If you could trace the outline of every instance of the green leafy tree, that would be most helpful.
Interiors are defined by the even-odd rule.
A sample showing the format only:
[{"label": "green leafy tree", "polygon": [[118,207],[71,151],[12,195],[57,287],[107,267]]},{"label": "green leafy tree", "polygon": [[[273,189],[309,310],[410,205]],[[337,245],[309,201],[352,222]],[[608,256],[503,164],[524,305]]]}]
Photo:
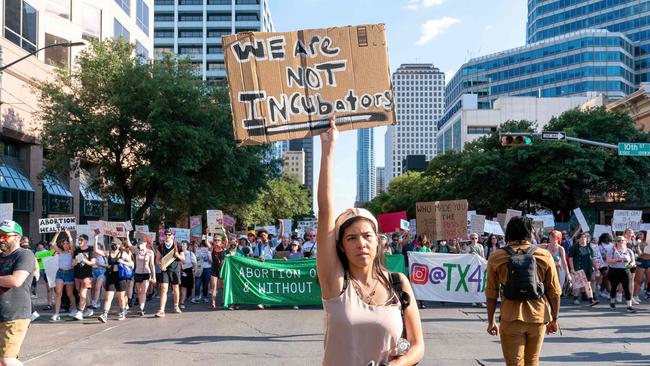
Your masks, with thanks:
[{"label": "green leafy tree", "polygon": [[[53,80],[36,82],[36,88],[40,95],[40,117],[44,123],[41,139],[48,156],[45,165],[46,172],[70,173],[80,166],[95,172],[91,187],[105,194],[120,194],[124,200],[124,216],[140,223],[146,211],[156,202],[164,207],[189,197],[193,189],[209,201],[224,203],[231,197],[236,201],[257,190],[264,181],[266,168],[262,162],[263,147],[235,148],[229,107],[226,98],[197,78],[189,61],[178,61],[170,56],[156,63],[149,63],[135,55],[133,45],[119,41],[108,40],[94,43],[79,54],[75,67],[69,72],[60,69]],[[132,216],[132,205],[135,198],[143,201]],[[235,187],[244,187],[242,196]],[[244,201],[254,199],[248,196]],[[213,175],[206,173],[216,171]]]}]

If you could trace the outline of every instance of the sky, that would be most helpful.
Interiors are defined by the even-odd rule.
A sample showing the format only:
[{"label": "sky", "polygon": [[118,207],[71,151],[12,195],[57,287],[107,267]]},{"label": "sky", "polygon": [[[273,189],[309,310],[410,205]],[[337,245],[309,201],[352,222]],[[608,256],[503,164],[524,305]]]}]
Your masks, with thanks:
[{"label": "sky", "polygon": [[[269,0],[270,12],[276,31],[282,32],[303,29],[379,23],[385,23],[391,73],[404,63],[431,63],[446,74],[446,80],[450,79],[463,63],[471,58],[485,55],[524,45],[527,10],[525,0],[312,0]],[[356,131],[341,132],[335,155],[335,210],[339,212],[353,206],[356,196]],[[384,135],[387,127],[375,128],[375,161],[377,166],[384,166]],[[314,141],[314,193],[316,193],[320,163],[320,140],[316,137]],[[313,209],[317,212],[315,196]]]}]

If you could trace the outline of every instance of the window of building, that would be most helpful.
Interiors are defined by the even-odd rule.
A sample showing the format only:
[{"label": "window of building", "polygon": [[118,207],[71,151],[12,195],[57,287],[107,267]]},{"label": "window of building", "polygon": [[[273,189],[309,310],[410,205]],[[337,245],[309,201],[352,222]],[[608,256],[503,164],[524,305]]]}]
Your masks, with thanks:
[{"label": "window of building", "polygon": [[229,13],[208,13],[207,17],[208,17],[207,21],[231,21],[231,14]]},{"label": "window of building", "polygon": [[259,0],[236,0],[236,4],[239,5],[259,5]]},{"label": "window of building", "polygon": [[179,46],[178,51],[179,55],[192,55],[201,54],[202,52],[202,47],[200,46]]},{"label": "window of building", "polygon": [[219,38],[223,35],[227,35],[232,34],[231,30],[229,29],[211,29],[213,30],[208,29],[208,37],[211,38]]},{"label": "window of building", "polygon": [[137,39],[136,42],[136,55],[138,55],[144,58],[145,60],[149,58],[148,50],[145,48],[143,44],[141,44]]},{"label": "window of building", "polygon": [[232,0],[208,0],[207,5],[230,5],[232,4]]},{"label": "window of building", "polygon": [[3,154],[10,157],[19,158],[19,145],[9,142],[0,142],[3,146]]},{"label": "window of building", "polygon": [[149,9],[148,5],[144,3],[144,0],[136,0],[136,20],[137,24],[144,33],[148,36],[149,34]]},{"label": "window of building", "polygon": [[202,21],[203,19],[202,13],[186,13],[184,14],[179,14],[178,17],[178,21]]},{"label": "window of building", "polygon": [[225,64],[222,62],[208,62],[208,70],[225,70]]},{"label": "window of building", "polygon": [[154,3],[155,6],[163,5],[161,6],[170,5],[174,5],[174,0],[155,0]]},{"label": "window of building", "polygon": [[70,19],[71,8],[71,4],[70,0],[48,0],[46,3],[46,11],[52,13],[65,19]]},{"label": "window of building", "polygon": [[207,49],[207,53],[210,54],[219,54],[223,53],[223,49],[222,46],[208,46]]},{"label": "window of building", "polygon": [[[65,68],[69,63],[70,51],[69,47],[53,47],[44,50],[45,62],[48,64]],[[58,37],[47,33],[45,33],[45,45],[48,45],[64,43],[69,43],[69,41],[63,38]]]},{"label": "window of building", "polygon": [[174,36],[174,31],[172,30],[154,30],[154,38],[173,38]]},{"label": "window of building", "polygon": [[130,15],[130,1],[132,0],[115,0],[115,4],[116,3],[125,11],[127,15]]},{"label": "window of building", "polygon": [[202,30],[198,30],[194,29],[195,30],[179,30],[179,38],[202,38],[203,34]]},{"label": "window of building", "polygon": [[159,13],[154,15],[154,20],[157,21],[173,21],[174,19],[174,15],[170,13]]},{"label": "window of building", "polygon": [[4,36],[13,43],[30,52],[36,51],[37,37],[37,29],[38,13],[35,8],[24,1],[18,0],[4,0],[5,7],[4,12]]},{"label": "window of building", "polygon": [[259,15],[256,13],[237,13],[236,16],[236,20],[239,21],[259,21]]},{"label": "window of building", "polygon": [[81,25],[83,32],[82,38],[88,40],[94,39],[95,40],[99,40],[101,36],[101,22],[102,16],[101,10],[93,6],[89,5],[85,3],[82,3],[81,12]]},{"label": "window of building", "polygon": [[120,37],[124,39],[127,42],[131,41],[130,40],[130,32],[116,19],[114,19],[114,37],[117,41]]},{"label": "window of building", "polygon": [[158,47],[154,47],[154,51],[155,57],[161,57],[166,53],[174,53],[174,49],[173,47],[161,46],[156,46]]},{"label": "window of building", "polygon": [[201,5],[203,4],[203,0],[179,0],[179,5]]}]

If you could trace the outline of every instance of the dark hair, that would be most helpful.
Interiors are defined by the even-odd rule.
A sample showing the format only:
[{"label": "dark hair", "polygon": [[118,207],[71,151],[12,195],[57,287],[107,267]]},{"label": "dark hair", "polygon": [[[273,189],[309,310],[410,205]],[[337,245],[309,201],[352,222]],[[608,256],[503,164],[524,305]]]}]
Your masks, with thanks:
[{"label": "dark hair", "polygon": [[373,262],[373,270],[375,271],[379,278],[386,288],[390,289],[391,285],[389,280],[385,275],[386,269],[384,263],[384,249],[381,245],[378,236],[377,229],[371,221],[361,216],[357,216],[346,221],[340,227],[336,245],[337,254],[340,261],[345,272],[349,272],[349,263],[346,255],[342,250],[344,234],[346,230],[356,222],[365,221],[370,223],[377,238],[377,250],[375,258]]},{"label": "dark hair", "polygon": [[511,218],[507,225],[506,229],[505,238],[506,242],[519,241],[530,241],[533,232],[532,219],[528,217],[520,216],[515,217]]},{"label": "dark hair", "polygon": [[613,240],[612,236],[608,233],[603,233],[599,236],[598,243],[599,244],[608,244],[612,242]]}]

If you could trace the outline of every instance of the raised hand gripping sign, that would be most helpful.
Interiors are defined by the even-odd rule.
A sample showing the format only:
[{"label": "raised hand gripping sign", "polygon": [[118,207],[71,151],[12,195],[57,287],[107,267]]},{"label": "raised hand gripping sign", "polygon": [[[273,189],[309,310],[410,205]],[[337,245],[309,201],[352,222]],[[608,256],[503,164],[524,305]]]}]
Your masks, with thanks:
[{"label": "raised hand gripping sign", "polygon": [[72,231],[76,231],[76,217],[58,217],[56,218],[43,218],[39,219],[39,233],[53,233],[62,231],[67,230]]}]

